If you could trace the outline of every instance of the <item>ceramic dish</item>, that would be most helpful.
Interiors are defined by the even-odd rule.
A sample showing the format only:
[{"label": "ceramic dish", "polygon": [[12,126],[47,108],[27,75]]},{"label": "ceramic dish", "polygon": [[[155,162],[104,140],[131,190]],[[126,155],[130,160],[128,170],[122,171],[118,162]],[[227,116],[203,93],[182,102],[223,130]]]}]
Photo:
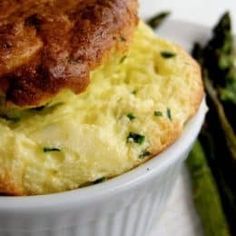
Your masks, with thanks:
[{"label": "ceramic dish", "polygon": [[127,173],[103,183],[67,192],[56,194],[42,196],[22,197],[0,197],[0,236],[25,236],[29,235],[36,236],[123,236],[145,236],[149,230],[154,218],[159,216],[164,206],[173,187],[181,166],[183,162],[186,158],[201,128],[206,112],[206,106],[204,100],[196,115],[187,124],[180,138],[172,145],[159,155],[137,168]]}]

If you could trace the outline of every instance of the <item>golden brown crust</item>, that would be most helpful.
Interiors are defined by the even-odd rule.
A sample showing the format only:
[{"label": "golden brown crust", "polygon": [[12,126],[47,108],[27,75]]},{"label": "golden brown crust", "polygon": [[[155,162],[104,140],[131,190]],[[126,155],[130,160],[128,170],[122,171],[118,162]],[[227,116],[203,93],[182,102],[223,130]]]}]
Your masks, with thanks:
[{"label": "golden brown crust", "polygon": [[19,106],[35,106],[40,105],[65,88],[70,89],[76,93],[80,93],[86,88],[89,83],[89,72],[102,62],[102,59],[110,52],[112,48],[122,49],[127,46],[127,42],[131,37],[138,21],[137,14],[137,0],[26,0],[4,0],[0,2],[0,91],[6,97],[6,102],[15,104]]},{"label": "golden brown crust", "polygon": [[11,176],[14,176],[14,174],[6,172],[2,172],[0,176],[0,196],[4,195],[13,196],[23,196],[24,194],[22,187],[22,185]]}]

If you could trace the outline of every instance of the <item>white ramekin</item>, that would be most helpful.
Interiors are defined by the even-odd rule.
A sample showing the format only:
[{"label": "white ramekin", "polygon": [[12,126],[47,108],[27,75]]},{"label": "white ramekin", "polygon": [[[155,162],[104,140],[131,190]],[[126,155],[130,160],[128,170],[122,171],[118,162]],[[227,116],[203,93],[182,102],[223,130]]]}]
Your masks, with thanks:
[{"label": "white ramekin", "polygon": [[188,123],[181,137],[172,145],[158,156],[145,163],[139,167],[127,173],[106,182],[72,191],[56,194],[42,196],[24,197],[0,197],[0,236],[88,236],[145,236],[152,225],[152,221],[159,216],[169,196],[180,170],[181,165],[186,158],[201,128],[206,112],[206,105],[203,101],[197,114]]}]

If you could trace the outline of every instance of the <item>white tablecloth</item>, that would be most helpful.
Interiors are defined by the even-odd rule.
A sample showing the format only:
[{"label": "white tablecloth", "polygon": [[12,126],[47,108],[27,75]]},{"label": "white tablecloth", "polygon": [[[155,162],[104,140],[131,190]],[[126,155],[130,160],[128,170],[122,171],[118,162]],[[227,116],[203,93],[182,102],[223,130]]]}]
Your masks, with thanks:
[{"label": "white tablecloth", "polygon": [[203,24],[209,26],[213,26],[216,22],[221,14],[227,10],[231,11],[234,23],[234,30],[236,33],[236,0],[140,0],[141,4],[141,17],[147,17],[159,11],[168,10],[172,11],[172,19],[179,19]]}]

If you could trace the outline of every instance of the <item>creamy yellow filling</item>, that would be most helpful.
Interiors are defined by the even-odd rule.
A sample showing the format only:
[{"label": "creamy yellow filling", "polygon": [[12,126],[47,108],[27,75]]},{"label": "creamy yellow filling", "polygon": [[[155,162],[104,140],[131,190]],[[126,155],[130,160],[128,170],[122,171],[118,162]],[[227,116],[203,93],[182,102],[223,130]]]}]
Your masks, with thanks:
[{"label": "creamy yellow filling", "polygon": [[[191,66],[185,60],[184,55],[178,53],[177,47],[170,43],[157,37],[141,22],[135,34],[133,44],[125,56],[117,56],[91,73],[91,83],[86,91],[80,95],[76,95],[69,91],[62,92],[48,107],[21,115],[15,119],[7,119],[3,117],[0,120],[0,182],[8,173],[25,194],[41,194],[62,191],[75,188],[102,178],[116,176],[136,166],[163,148],[168,141],[170,136],[180,131],[183,125],[194,111],[191,101],[191,92],[195,86],[194,77]],[[169,53],[174,54],[168,57],[164,54]]]}]

